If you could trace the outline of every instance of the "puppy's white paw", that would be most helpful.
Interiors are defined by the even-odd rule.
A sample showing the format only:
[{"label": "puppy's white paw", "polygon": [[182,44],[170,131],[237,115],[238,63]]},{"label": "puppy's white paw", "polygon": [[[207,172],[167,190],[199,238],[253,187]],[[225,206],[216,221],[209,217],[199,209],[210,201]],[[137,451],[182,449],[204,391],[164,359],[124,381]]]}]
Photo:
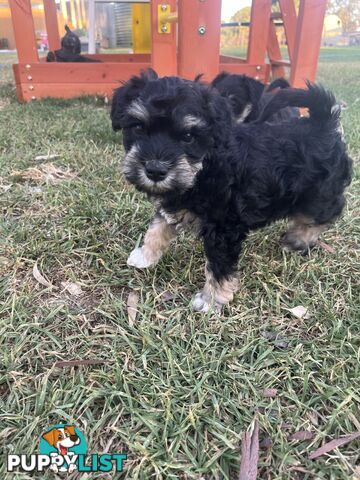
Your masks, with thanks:
[{"label": "puppy's white paw", "polygon": [[200,292],[195,295],[192,305],[193,310],[198,311],[196,312],[206,313],[210,311],[214,311],[218,313],[221,312],[222,306],[220,303],[216,302],[211,302],[207,296],[202,292]]},{"label": "puppy's white paw", "polygon": [[76,464],[71,464],[70,466],[69,464],[68,473],[73,473],[76,469],[77,471],[77,467]]},{"label": "puppy's white paw", "polygon": [[142,269],[143,268],[147,268],[154,264],[154,262],[150,261],[149,260],[145,258],[142,248],[135,248],[130,254],[127,260],[127,265]]}]

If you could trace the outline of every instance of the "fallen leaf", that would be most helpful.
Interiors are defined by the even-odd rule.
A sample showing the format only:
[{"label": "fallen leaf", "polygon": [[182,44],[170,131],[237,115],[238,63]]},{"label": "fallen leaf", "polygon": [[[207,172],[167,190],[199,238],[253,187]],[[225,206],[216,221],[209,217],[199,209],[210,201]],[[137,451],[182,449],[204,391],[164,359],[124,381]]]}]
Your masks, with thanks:
[{"label": "fallen leaf", "polygon": [[70,295],[77,296],[79,296],[83,294],[83,291],[81,287],[78,283],[65,282],[61,282],[61,285],[65,291],[66,290]]},{"label": "fallen leaf", "polygon": [[302,306],[296,306],[296,307],[289,309],[284,309],[287,310],[298,319],[306,319],[310,318],[310,316],[308,312],[308,309]]},{"label": "fallen leaf", "polygon": [[72,178],[75,176],[75,173],[68,169],[67,170],[63,170],[55,166],[51,163],[47,163],[36,167],[31,167],[27,169],[20,171],[15,171],[11,173],[10,177],[15,181],[31,181],[40,182],[55,183],[64,180]]},{"label": "fallen leaf", "polygon": [[36,261],[33,267],[32,273],[37,282],[44,286],[48,288],[57,288],[52,285],[50,281],[49,281],[41,274]]},{"label": "fallen leaf", "polygon": [[278,390],[274,388],[270,389],[265,389],[260,392],[263,397],[268,398],[273,398],[277,396]]},{"label": "fallen leaf", "polygon": [[48,154],[46,155],[39,155],[35,157],[35,160],[38,161],[50,160],[53,159],[58,158],[61,156],[57,154]]},{"label": "fallen leaf", "polygon": [[60,368],[64,368],[80,366],[99,365],[109,363],[109,361],[102,360],[98,360],[94,359],[95,360],[81,360],[63,361],[55,362],[54,367]]},{"label": "fallen leaf", "polygon": [[336,250],[334,248],[322,241],[318,241],[317,244],[321,248],[329,253],[334,254],[336,253]]},{"label": "fallen leaf", "polygon": [[130,326],[133,326],[135,321],[136,321],[137,314],[138,312],[137,307],[139,300],[139,295],[135,291],[131,291],[133,292],[130,292],[128,297],[127,300],[127,310],[129,322]]},{"label": "fallen leaf", "polygon": [[297,440],[302,441],[306,440],[310,440],[314,438],[314,433],[309,431],[299,431],[290,435],[288,438],[289,441]]},{"label": "fallen leaf", "polygon": [[360,438],[360,431],[358,431],[340,438],[336,439],[324,444],[323,446],[314,451],[310,453],[309,458],[310,459],[312,460],[317,458],[329,452],[354,440],[358,438]]},{"label": "fallen leaf", "polygon": [[257,420],[255,419],[253,433],[245,432],[242,437],[241,455],[241,459],[240,472],[239,480],[257,480],[257,468],[259,457],[259,428]]},{"label": "fallen leaf", "polygon": [[308,412],[307,416],[312,424],[315,426],[318,426],[319,421],[318,416],[319,415],[315,412]]}]

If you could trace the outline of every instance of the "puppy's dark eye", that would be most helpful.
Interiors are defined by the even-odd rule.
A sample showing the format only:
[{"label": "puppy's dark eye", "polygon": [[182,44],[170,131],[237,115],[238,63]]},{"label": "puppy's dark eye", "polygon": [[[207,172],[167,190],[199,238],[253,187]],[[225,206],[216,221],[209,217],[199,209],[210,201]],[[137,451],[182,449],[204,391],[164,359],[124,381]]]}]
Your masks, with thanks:
[{"label": "puppy's dark eye", "polygon": [[133,131],[138,135],[140,135],[144,133],[145,133],[145,129],[143,125],[139,124],[138,124],[133,127]]},{"label": "puppy's dark eye", "polygon": [[193,142],[194,138],[194,136],[189,132],[187,132],[182,135],[182,141],[189,144]]}]

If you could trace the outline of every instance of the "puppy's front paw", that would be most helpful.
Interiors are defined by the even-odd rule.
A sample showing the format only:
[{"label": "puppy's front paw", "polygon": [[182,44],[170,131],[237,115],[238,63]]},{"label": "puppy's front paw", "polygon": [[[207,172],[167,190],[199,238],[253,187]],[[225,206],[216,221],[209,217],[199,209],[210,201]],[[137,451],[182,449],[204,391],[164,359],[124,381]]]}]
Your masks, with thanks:
[{"label": "puppy's front paw", "polygon": [[291,232],[287,232],[282,235],[281,240],[281,245],[284,251],[289,252],[295,252],[304,255],[309,252],[309,248],[311,248],[315,245],[310,244],[310,245],[305,242],[300,238]]},{"label": "puppy's front paw", "polygon": [[213,302],[202,292],[200,292],[195,295],[192,305],[193,310],[198,311],[196,312],[206,313],[212,310],[218,313],[221,312],[222,306],[220,303],[213,301]]},{"label": "puppy's front paw", "polygon": [[142,269],[143,268],[147,268],[156,263],[146,258],[144,254],[143,248],[135,248],[130,254],[130,255],[127,260],[127,265]]}]

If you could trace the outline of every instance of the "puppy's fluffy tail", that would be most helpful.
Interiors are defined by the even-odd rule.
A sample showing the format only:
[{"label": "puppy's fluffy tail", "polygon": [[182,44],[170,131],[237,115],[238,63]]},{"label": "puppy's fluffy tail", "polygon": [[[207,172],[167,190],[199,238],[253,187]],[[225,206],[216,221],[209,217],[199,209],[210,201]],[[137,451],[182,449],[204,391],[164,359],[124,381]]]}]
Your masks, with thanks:
[{"label": "puppy's fluffy tail", "polygon": [[289,107],[309,108],[310,119],[321,125],[329,122],[338,122],[341,109],[337,104],[334,95],[329,91],[323,88],[322,86],[307,82],[308,89],[285,88],[278,91],[263,109],[256,123],[265,122],[268,118],[281,109]]}]

